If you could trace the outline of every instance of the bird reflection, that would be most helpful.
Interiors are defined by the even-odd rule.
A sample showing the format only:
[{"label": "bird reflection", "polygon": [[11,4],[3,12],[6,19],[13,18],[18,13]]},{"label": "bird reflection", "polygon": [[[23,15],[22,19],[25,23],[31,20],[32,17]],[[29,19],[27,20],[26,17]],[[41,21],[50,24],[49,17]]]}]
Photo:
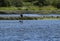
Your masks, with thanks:
[{"label": "bird reflection", "polygon": [[20,23],[23,24],[23,20],[19,20]]}]

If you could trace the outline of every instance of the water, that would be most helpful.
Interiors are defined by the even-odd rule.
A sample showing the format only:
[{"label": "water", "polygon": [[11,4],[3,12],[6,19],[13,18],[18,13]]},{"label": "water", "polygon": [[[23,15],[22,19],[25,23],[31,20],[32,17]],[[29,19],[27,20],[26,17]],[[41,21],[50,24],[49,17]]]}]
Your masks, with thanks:
[{"label": "water", "polygon": [[31,16],[35,17],[44,16],[60,16],[60,14],[22,14],[25,16]]},{"label": "water", "polygon": [[[46,16],[60,16],[60,14],[23,14],[23,16],[24,16],[33,17],[31,16],[35,17]],[[21,15],[19,14],[0,14],[0,17],[19,17]]]},{"label": "water", "polygon": [[60,20],[19,20],[21,21],[17,20],[0,20],[0,41],[60,41]]}]

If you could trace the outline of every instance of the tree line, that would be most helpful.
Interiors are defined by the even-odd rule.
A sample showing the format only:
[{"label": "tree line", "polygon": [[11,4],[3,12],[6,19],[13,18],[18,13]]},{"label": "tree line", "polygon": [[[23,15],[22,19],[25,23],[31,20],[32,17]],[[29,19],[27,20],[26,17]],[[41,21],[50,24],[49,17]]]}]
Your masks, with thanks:
[{"label": "tree line", "polygon": [[0,7],[8,7],[12,6],[15,7],[19,7],[26,6],[27,3],[29,5],[30,3],[30,5],[42,7],[43,6],[49,6],[50,5],[55,7],[60,8],[60,0],[0,0]]}]

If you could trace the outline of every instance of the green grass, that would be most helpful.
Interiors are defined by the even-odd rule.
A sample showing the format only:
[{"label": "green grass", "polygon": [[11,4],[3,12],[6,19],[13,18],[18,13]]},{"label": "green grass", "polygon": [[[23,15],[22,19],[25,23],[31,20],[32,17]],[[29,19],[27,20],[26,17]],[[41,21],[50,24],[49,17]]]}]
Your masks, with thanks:
[{"label": "green grass", "polygon": [[45,7],[41,7],[40,10],[56,10],[58,9],[52,6],[43,6]]},{"label": "green grass", "polygon": [[0,10],[17,10],[19,8],[13,7],[0,7]]},{"label": "green grass", "polygon": [[[58,9],[52,6],[44,6],[44,7],[32,6],[32,5],[31,6],[23,6],[23,7],[0,7],[0,10],[20,10],[23,11],[23,12],[20,13],[24,13],[27,9],[28,11],[32,11],[33,13],[40,13],[40,14],[60,14],[60,9]],[[44,11],[40,11],[40,10],[44,10]],[[58,12],[57,10],[59,10]],[[25,11],[24,10],[25,10]],[[56,11],[55,11],[56,10]]]},{"label": "green grass", "polygon": [[25,9],[30,10],[55,10],[58,9],[52,6],[46,6],[42,7],[34,6],[24,6],[22,7],[0,7],[0,10],[27,10]]}]

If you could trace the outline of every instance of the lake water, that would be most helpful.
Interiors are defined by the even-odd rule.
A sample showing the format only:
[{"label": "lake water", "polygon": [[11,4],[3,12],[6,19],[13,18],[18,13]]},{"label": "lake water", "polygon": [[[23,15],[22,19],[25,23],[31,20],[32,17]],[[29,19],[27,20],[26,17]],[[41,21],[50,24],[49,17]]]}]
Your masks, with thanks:
[{"label": "lake water", "polygon": [[60,20],[19,20],[21,21],[17,20],[0,20],[0,41],[60,41]]},{"label": "lake water", "polygon": [[[31,16],[35,17],[46,16],[60,16],[60,14],[23,14],[23,16],[26,16],[31,17]],[[7,17],[5,16],[10,17],[19,17],[21,15],[19,14],[0,14],[0,17]]]}]

